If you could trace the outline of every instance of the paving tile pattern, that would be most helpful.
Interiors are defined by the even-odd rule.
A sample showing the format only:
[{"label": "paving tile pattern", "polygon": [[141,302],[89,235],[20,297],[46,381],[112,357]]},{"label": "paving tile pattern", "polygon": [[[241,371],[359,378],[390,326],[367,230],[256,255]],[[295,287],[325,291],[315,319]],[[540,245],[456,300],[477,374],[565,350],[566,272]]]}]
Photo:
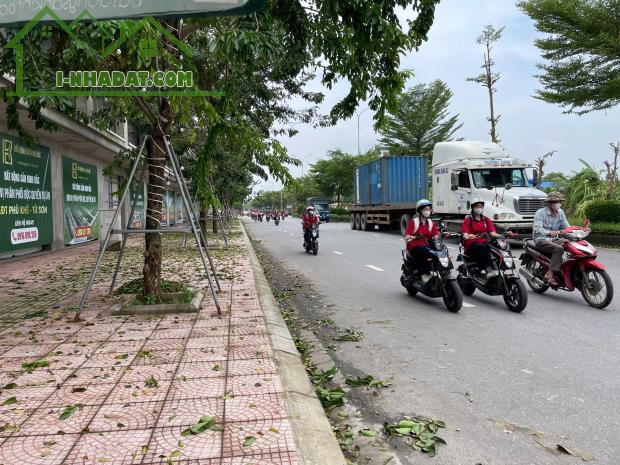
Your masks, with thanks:
[{"label": "paving tile pattern", "polygon": [[[219,295],[225,308],[224,317],[217,317],[213,303],[207,298],[199,315],[112,317],[109,312],[120,300],[107,295],[106,273],[95,287],[83,315],[85,322],[73,323],[59,308],[73,308],[78,302],[85,282],[83,273],[69,284],[65,279],[54,279],[54,270],[68,266],[72,262],[85,263],[88,270],[98,245],[93,244],[54,254],[22,259],[5,265],[7,280],[0,284],[0,442],[0,464],[7,465],[139,465],[171,464],[198,465],[299,465],[283,397],[283,388],[277,372],[265,322],[255,289],[250,264],[245,253],[235,253],[233,263],[227,262],[226,280],[221,280],[223,292]],[[195,270],[200,262],[196,257],[176,265],[166,278],[173,280],[180,267],[186,270],[187,282],[206,289],[206,283]],[[219,428],[194,435],[183,433],[205,416],[213,417]],[[47,365],[29,370],[30,363],[45,360]],[[48,316],[31,316],[44,310]],[[240,240],[233,247],[245,247]],[[120,282],[131,278],[124,274]]]}]

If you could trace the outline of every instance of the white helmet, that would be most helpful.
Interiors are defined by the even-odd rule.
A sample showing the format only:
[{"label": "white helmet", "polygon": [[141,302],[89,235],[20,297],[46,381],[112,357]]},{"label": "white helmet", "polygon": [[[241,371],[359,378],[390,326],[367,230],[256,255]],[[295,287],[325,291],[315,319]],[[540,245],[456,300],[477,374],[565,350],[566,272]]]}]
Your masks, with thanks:
[{"label": "white helmet", "polygon": [[473,198],[470,204],[473,209],[474,205],[481,203],[484,208],[485,202],[485,201],[478,197],[474,198]]},{"label": "white helmet", "polygon": [[416,211],[419,213],[421,209],[422,209],[428,206],[432,207],[432,203],[430,200],[426,199],[421,199],[423,200],[419,200],[416,205]]},{"label": "white helmet", "polygon": [[308,206],[306,209],[307,212],[314,211],[315,209],[315,207],[313,206]]}]

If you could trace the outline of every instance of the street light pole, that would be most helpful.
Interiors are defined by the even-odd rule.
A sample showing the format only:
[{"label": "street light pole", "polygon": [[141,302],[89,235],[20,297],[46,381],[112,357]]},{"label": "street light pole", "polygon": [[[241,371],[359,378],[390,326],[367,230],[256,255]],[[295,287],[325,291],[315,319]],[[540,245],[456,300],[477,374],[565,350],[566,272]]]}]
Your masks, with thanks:
[{"label": "street light pole", "polygon": [[368,108],[365,109],[358,113],[357,111],[355,112],[357,116],[357,154],[359,157],[360,153],[360,116],[366,111],[370,109]]},{"label": "street light pole", "polygon": [[312,153],[307,155],[300,160],[302,169],[302,179],[304,176],[304,168],[305,166],[304,161],[308,158],[313,155]]}]

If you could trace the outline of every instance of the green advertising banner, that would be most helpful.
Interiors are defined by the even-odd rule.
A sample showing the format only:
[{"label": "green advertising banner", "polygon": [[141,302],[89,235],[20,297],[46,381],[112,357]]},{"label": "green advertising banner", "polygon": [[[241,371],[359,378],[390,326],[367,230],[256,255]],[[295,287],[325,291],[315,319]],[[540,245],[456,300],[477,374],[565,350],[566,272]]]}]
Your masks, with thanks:
[{"label": "green advertising banner", "polygon": [[76,161],[70,158],[62,156],[62,162],[65,229],[65,245],[72,245],[97,239],[99,235],[98,183],[96,166]]},{"label": "green advertising banner", "polygon": [[18,25],[27,23],[35,18],[39,19],[43,22],[51,22],[56,19],[52,15],[64,21],[83,20],[134,19],[150,16],[157,17],[161,16],[170,17],[245,15],[247,15],[265,6],[267,0],[0,0],[0,26]]},{"label": "green advertising banner", "polygon": [[4,252],[53,244],[53,226],[51,192],[51,166],[49,148],[36,145],[28,146],[17,139],[0,133],[0,140],[2,152],[0,162],[0,252]]},{"label": "green advertising banner", "polygon": [[134,180],[131,184],[130,191],[130,210],[137,195],[137,199],[132,222],[132,228],[137,229],[143,229],[146,224],[145,219],[146,221],[145,188],[145,184]]}]

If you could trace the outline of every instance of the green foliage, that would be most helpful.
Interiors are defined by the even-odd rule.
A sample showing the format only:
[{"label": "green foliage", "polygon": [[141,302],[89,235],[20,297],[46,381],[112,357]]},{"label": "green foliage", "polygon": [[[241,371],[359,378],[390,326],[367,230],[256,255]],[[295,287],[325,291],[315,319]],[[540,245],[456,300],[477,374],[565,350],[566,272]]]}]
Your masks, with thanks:
[{"label": "green foliage", "polygon": [[604,223],[620,223],[620,200],[613,201],[601,200],[596,200],[587,203],[583,211],[585,217],[595,223],[601,222]]},{"label": "green foliage", "polygon": [[387,117],[386,124],[379,130],[382,136],[381,143],[387,147],[391,154],[398,155],[422,155],[429,156],[432,152],[434,145],[438,142],[452,140],[453,136],[463,125],[458,123],[459,115],[449,116],[448,109],[453,94],[444,82],[439,79],[430,84],[419,84],[402,94],[398,98],[398,109]]},{"label": "green foliage", "polygon": [[617,0],[527,0],[518,2],[519,7],[533,20],[538,31],[546,35],[539,39],[534,42],[547,62],[538,66],[543,71],[539,78],[544,90],[538,91],[538,98],[561,106],[568,112],[584,113],[611,108],[620,101],[620,87],[618,83],[618,66],[620,62],[620,42],[618,38],[618,20],[619,8]]},{"label": "green foliage", "polygon": [[[585,161],[580,159],[583,166],[582,170],[575,174],[568,183],[565,194],[566,200],[564,208],[571,215],[579,217],[584,217],[584,212],[589,202],[600,200],[605,200],[607,197],[607,185],[601,173]],[[616,184],[611,197],[612,200],[620,200],[620,185]]]},{"label": "green foliage", "polygon": [[417,419],[411,419],[405,416],[405,419],[393,424],[385,424],[384,429],[389,436],[399,436],[413,439],[407,443],[416,450],[428,453],[431,456],[435,456],[437,451],[437,444],[441,443],[445,444],[445,440],[436,435],[439,428],[447,427],[443,421],[433,419],[429,420]]},{"label": "green foliage", "polygon": [[338,205],[343,197],[350,197],[353,192],[353,186],[354,170],[358,163],[356,157],[338,149],[329,151],[327,155],[327,159],[320,160],[313,164],[311,169],[311,173],[320,192],[327,197],[336,197]]},{"label": "green foliage", "polygon": [[338,215],[342,216],[343,215],[347,215],[348,217],[348,213],[346,209],[344,208],[334,208],[330,210],[330,218],[332,214],[333,215]]}]

